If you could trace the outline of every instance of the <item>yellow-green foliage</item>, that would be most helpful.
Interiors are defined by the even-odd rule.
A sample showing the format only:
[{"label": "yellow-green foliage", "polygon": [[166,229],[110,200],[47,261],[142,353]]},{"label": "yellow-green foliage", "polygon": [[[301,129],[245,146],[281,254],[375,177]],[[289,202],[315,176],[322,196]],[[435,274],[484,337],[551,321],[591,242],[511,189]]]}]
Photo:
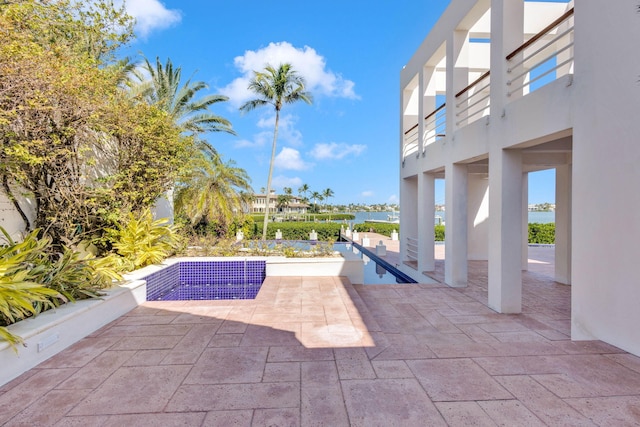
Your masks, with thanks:
[{"label": "yellow-green foliage", "polygon": [[175,251],[179,244],[179,237],[174,227],[168,223],[166,218],[155,220],[148,208],[137,218],[133,213],[129,214],[127,223],[117,230],[110,230],[114,240],[113,247],[121,258],[119,267],[117,258],[110,259],[116,266],[126,270],[132,270],[160,262]]}]

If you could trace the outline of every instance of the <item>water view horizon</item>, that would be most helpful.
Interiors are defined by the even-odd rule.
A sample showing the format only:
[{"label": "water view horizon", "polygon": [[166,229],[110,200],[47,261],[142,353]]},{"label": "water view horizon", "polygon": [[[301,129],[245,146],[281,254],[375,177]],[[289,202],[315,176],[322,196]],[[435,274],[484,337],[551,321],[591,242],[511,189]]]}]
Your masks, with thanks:
[{"label": "water view horizon", "polygon": [[[398,216],[398,212],[386,211],[374,212],[357,211],[359,212],[348,212],[356,216],[354,220],[346,221],[346,223],[351,223],[355,224],[364,223],[366,220],[385,221],[391,216]],[[555,212],[551,211],[530,211],[528,214],[528,223],[555,223]],[[434,223],[438,224],[438,217],[444,222],[445,220],[445,211],[435,211]],[[345,221],[335,221],[342,223]]]}]

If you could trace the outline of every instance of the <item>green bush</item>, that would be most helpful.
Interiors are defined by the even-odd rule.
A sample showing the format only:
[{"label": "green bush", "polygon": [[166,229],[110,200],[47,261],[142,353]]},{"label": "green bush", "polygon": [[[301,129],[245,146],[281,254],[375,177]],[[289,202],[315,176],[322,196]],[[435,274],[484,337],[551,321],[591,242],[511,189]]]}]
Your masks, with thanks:
[{"label": "green bush", "polygon": [[[267,239],[271,240],[275,239],[275,234],[278,229],[282,232],[282,236],[283,240],[309,240],[309,233],[313,230],[316,232],[320,241],[334,241],[338,239],[340,233],[341,225],[337,223],[294,222],[288,222],[276,223],[270,222],[267,227]],[[245,238],[258,238],[262,236],[262,223],[255,223],[255,231],[254,235],[249,237],[245,233]]]},{"label": "green bush", "polygon": [[528,223],[528,243],[545,244],[555,244],[555,223]]},{"label": "green bush", "polygon": [[390,237],[392,232],[395,231],[400,232],[399,224],[379,223],[362,223],[360,224],[356,224],[352,227],[354,231],[363,232],[371,232],[381,234]]},{"label": "green bush", "polygon": [[439,225],[435,225],[434,228],[435,237],[435,241],[444,241],[445,239],[445,226],[441,224]]}]

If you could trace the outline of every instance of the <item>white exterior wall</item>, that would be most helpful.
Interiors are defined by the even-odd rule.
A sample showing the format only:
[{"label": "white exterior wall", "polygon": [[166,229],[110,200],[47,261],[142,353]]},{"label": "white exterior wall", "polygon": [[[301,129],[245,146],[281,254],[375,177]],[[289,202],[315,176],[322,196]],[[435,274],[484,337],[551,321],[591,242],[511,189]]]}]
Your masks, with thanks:
[{"label": "white exterior wall", "polygon": [[600,1],[576,1],[575,97],[576,101],[573,158],[573,234],[572,287],[572,339],[600,339],[640,356],[640,280],[637,269],[640,240],[640,193],[637,188],[640,181],[640,117],[640,56],[638,52],[640,37],[640,14],[637,10],[638,2],[634,0],[618,0],[603,7]]},{"label": "white exterior wall", "polygon": [[[640,56],[638,52],[640,17],[637,0],[617,0],[604,6],[597,0],[575,0],[573,47],[559,55],[559,62],[573,56],[574,62],[562,67],[556,80],[536,90],[517,89],[519,82],[530,81],[528,75],[507,86],[511,76],[504,56],[569,9],[574,3],[536,3],[507,0],[453,0],[401,73],[401,93],[420,82],[423,87],[446,91],[446,136],[428,145],[420,145],[420,154],[400,158],[405,191],[401,193],[401,208],[404,233],[416,234],[415,220],[430,214],[430,203],[405,200],[407,193],[415,197],[415,187],[407,192],[406,179],[423,173],[446,179],[447,246],[445,264],[445,281],[451,286],[464,286],[467,259],[489,259],[489,304],[495,311],[517,313],[521,308],[521,273],[526,255],[526,233],[527,173],[555,167],[559,230],[556,259],[556,279],[572,285],[572,339],[600,339],[640,356],[640,287],[635,266],[640,240],[640,194],[636,188],[640,180],[640,119]],[[490,115],[456,125],[455,93],[479,75],[487,58],[486,45],[465,42],[465,36],[491,38]],[[488,206],[483,194],[481,166],[488,164]],[[436,64],[447,64],[431,81],[423,70]],[[418,117],[425,116],[432,99],[414,99],[415,104],[424,106]],[[419,119],[401,112],[405,130]],[[424,242],[420,241],[421,256],[430,257]],[[488,13],[491,17],[490,34],[486,30]],[[479,223],[488,230],[474,228]],[[432,197],[429,191],[420,197]]]}]

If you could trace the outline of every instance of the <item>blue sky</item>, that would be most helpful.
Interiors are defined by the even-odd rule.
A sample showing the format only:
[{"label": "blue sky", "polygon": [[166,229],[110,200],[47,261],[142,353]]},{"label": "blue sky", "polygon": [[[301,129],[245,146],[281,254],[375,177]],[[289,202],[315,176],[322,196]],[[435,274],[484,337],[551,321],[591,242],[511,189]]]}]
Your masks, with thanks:
[{"label": "blue sky", "polygon": [[[228,95],[231,101],[214,107],[214,112],[230,120],[238,135],[210,134],[207,139],[227,160],[232,159],[249,173],[255,192],[266,186],[273,131],[274,112],[267,107],[242,115],[237,108],[252,95],[245,88],[253,70],[261,70],[264,63],[290,62],[305,78],[314,98],[313,105],[299,104],[285,106],[282,111],[273,186],[278,192],[285,186],[295,189],[306,182],[313,192],[331,188],[335,194],[329,203],[397,203],[399,194],[398,145],[399,123],[399,73],[448,4],[446,0],[401,0],[393,2],[360,0],[311,2],[284,0],[277,2],[237,2],[194,0],[126,0],[127,10],[137,18],[137,40],[122,52],[134,58],[146,57],[153,62],[158,55],[164,63],[170,57],[174,65],[182,68],[183,77],[206,82],[211,92]],[[530,176],[530,203],[553,201],[553,175],[548,172]],[[443,185],[437,185],[436,203],[444,203]]]}]

